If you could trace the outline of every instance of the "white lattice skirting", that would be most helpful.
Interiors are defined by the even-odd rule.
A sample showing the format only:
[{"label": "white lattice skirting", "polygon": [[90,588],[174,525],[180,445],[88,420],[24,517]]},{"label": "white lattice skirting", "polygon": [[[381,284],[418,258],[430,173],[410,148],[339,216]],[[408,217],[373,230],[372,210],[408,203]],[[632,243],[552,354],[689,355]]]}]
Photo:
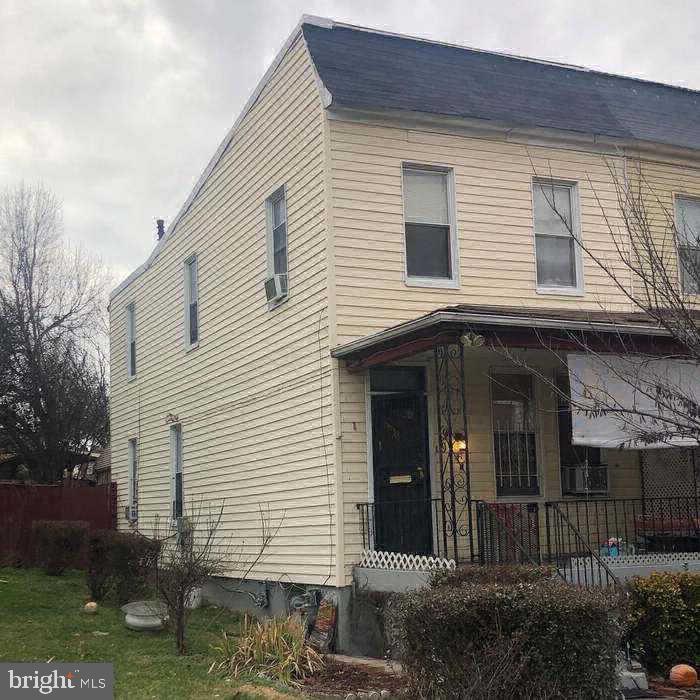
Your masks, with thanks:
[{"label": "white lattice skirting", "polygon": [[[636,566],[673,565],[671,564],[681,565],[685,562],[696,562],[700,561],[700,553],[670,552],[672,553],[654,553],[644,554],[622,555],[616,557],[602,556],[601,560],[606,564],[613,567]],[[578,565],[583,566],[591,564],[591,558],[580,557],[571,559],[571,563],[574,567]]]},{"label": "white lattice skirting", "polygon": [[456,564],[455,560],[438,557],[370,550],[363,550],[360,566],[365,568],[414,571],[428,571],[442,569],[456,569]]}]

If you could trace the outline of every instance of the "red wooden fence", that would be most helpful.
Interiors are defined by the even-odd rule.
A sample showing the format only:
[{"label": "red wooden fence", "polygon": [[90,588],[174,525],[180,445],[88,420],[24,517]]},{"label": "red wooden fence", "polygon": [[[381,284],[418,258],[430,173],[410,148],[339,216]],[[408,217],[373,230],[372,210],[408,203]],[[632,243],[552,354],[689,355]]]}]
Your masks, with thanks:
[{"label": "red wooden fence", "polygon": [[98,486],[77,485],[39,485],[10,482],[0,482],[0,560],[10,560],[32,561],[33,547],[31,535],[32,523],[37,520],[57,520],[84,521],[88,523],[91,529],[107,529],[114,528],[116,524],[116,483]]}]

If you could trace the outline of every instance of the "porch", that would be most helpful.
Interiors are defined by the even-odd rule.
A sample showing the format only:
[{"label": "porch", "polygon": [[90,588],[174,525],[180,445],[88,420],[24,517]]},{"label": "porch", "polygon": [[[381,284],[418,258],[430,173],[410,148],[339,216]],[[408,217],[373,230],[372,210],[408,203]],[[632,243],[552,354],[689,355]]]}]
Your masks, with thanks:
[{"label": "porch", "polygon": [[668,350],[667,339],[629,315],[624,319],[570,318],[538,312],[504,315],[483,310],[439,312],[366,341],[365,345],[335,352],[346,361],[349,374],[362,376],[366,394],[367,452],[367,497],[350,504],[355,511],[359,553],[365,565],[389,568],[426,568],[474,563],[552,563],[566,580],[583,585],[615,585],[619,580],[654,569],[700,568],[700,498],[696,449],[624,450],[573,445],[571,437],[571,408],[552,387],[565,381],[566,355],[594,342],[613,352],[622,332],[628,345],[650,352]]}]

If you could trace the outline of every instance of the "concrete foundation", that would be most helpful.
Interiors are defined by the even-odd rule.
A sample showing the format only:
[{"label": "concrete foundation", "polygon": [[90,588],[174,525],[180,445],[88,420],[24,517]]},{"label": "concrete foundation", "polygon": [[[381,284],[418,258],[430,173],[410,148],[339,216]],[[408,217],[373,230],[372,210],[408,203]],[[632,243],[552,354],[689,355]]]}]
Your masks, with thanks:
[{"label": "concrete foundation", "polygon": [[363,590],[391,593],[401,593],[426,587],[433,572],[425,571],[393,570],[356,567],[353,572],[353,578],[356,587]]},{"label": "concrete foundation", "polygon": [[387,654],[387,644],[383,614],[385,604],[391,594],[426,587],[430,577],[430,572],[358,568],[354,572],[352,586],[340,588],[299,584],[287,582],[248,580],[244,581],[221,577],[211,579],[203,588],[202,595],[204,602],[244,612],[260,619],[276,616],[286,616],[296,611],[309,615],[315,615],[316,603],[324,596],[329,596],[336,602],[338,614],[335,646],[336,652],[359,656],[382,658]]},{"label": "concrete foundation", "polygon": [[287,616],[297,611],[304,615],[315,615],[317,602],[323,597],[327,596],[333,599],[337,605],[338,617],[335,646],[337,650],[347,652],[352,649],[348,612],[350,607],[351,587],[340,588],[299,584],[287,582],[251,580],[242,581],[232,578],[218,577],[210,580],[203,588],[203,600],[208,604],[212,604],[246,613],[259,619]]}]

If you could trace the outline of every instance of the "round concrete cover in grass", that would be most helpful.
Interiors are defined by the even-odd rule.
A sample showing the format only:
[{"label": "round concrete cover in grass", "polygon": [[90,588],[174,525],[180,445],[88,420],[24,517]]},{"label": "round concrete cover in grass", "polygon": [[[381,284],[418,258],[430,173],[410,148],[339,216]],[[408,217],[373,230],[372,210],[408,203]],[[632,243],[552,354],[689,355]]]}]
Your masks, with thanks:
[{"label": "round concrete cover in grass", "polygon": [[125,623],[128,628],[139,631],[155,631],[163,629],[163,624],[167,617],[167,608],[163,602],[155,600],[151,601],[138,601],[125,604],[121,609],[125,614]]}]

